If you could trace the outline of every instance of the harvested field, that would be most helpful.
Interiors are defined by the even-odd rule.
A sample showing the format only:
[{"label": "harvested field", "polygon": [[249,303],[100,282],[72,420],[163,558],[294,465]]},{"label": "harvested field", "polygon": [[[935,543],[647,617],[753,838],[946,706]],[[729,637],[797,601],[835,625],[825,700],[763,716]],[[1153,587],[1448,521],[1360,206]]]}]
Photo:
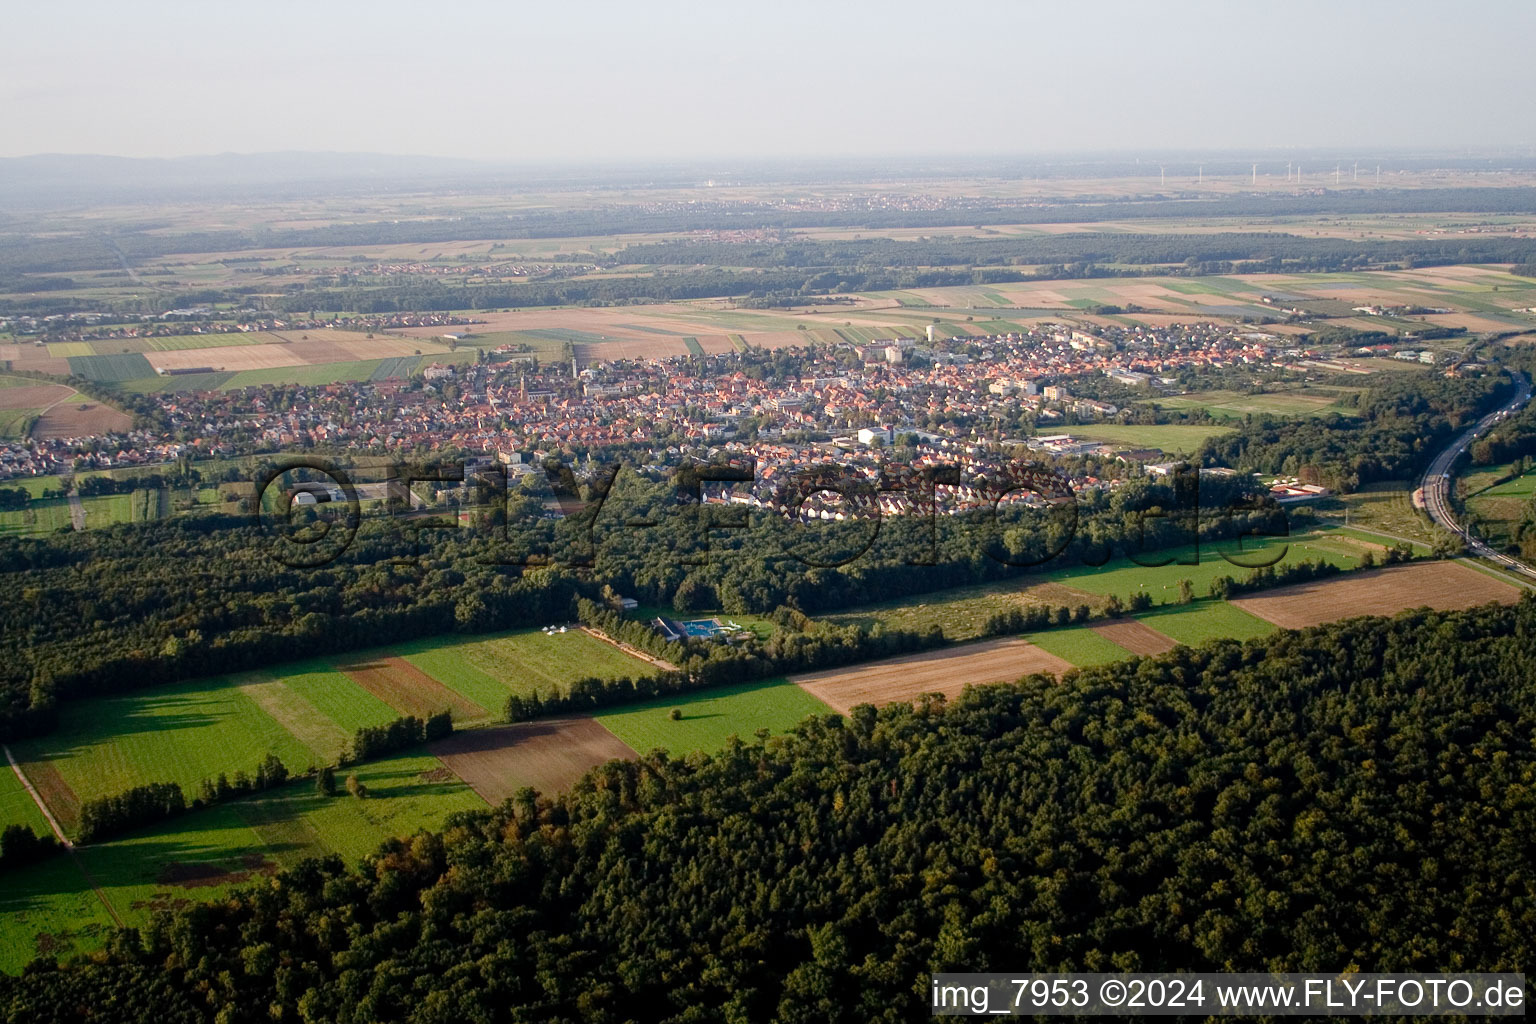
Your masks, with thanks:
[{"label": "harvested field", "polygon": [[32,409],[45,408],[76,393],[66,385],[26,384],[20,386],[0,388],[0,409]]},{"label": "harvested field", "polygon": [[446,347],[426,340],[408,339],[381,335],[371,339],[353,333],[346,339],[302,342],[295,342],[291,347],[307,363],[345,362],[384,358],[397,358],[416,355],[444,356],[448,354]]},{"label": "harvested field", "polygon": [[12,369],[40,372],[63,376],[69,373],[69,363],[67,358],[50,355],[47,347],[32,344],[13,343],[0,345],[0,361],[10,362]]},{"label": "harvested field", "polygon": [[187,349],[151,352],[141,356],[156,370],[209,367],[215,370],[228,370],[233,371],[302,365],[307,362],[294,345],[259,345],[233,346],[207,349]]},{"label": "harvested field", "polygon": [[736,351],[736,347],[728,335],[720,334],[702,334],[697,336],[697,342],[705,353],[713,355],[720,354],[725,354]]},{"label": "harvested field", "polygon": [[1283,628],[1303,628],[1357,615],[1391,615],[1407,609],[1426,606],[1439,610],[1467,609],[1491,602],[1513,604],[1520,597],[1520,589],[1456,562],[1426,562],[1346,574],[1339,577],[1281,587],[1252,596],[1231,600],[1232,605]]},{"label": "harvested field", "polygon": [[312,365],[335,362],[348,362],[356,360],[350,350],[339,343],[326,341],[310,341],[283,347],[291,350],[296,364]]},{"label": "harvested field", "polygon": [[457,732],[432,747],[433,753],[488,803],[497,805],[527,785],[545,794],[566,789],[587,770],[613,759],[635,759],[636,753],[590,716],[579,716]]},{"label": "harvested field", "polygon": [[450,690],[401,657],[382,657],[363,662],[338,664],[337,668],[358,685],[402,713],[424,718],[448,708],[452,710],[455,723],[482,720],[488,717],[487,709]]},{"label": "harvested field", "polygon": [[1091,629],[1100,636],[1124,648],[1133,654],[1148,656],[1164,653],[1177,645],[1171,638],[1140,622],[1132,619],[1123,619],[1091,625]]},{"label": "harvested field", "polygon": [[50,759],[41,758],[23,765],[23,771],[58,823],[68,832],[72,832],[79,823],[80,800],[72,788]]},{"label": "harvested field", "polygon": [[63,401],[44,412],[33,428],[31,436],[41,440],[74,437],[111,432],[125,432],[132,427],[132,416],[96,401],[77,396],[78,400]]},{"label": "harvested field", "polygon": [[1069,662],[1025,641],[1009,638],[945,649],[792,677],[792,681],[837,711],[845,714],[854,706],[865,703],[883,704],[912,700],[926,693],[939,692],[950,698],[959,695],[966,685],[1011,681],[1040,671],[1060,675],[1073,667]]}]

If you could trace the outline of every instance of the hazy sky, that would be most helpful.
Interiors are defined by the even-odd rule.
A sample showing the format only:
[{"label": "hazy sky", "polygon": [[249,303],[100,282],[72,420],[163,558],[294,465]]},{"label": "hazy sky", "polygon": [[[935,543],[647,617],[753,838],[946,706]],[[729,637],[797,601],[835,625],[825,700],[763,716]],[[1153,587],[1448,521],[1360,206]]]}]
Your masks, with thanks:
[{"label": "hazy sky", "polygon": [[280,150],[347,150],[531,161],[876,154],[943,155],[1192,148],[1487,146],[1536,143],[1536,77],[1530,69],[1536,7],[1530,0],[1350,3],[1341,0],[1201,3],[1010,2],[977,0],[665,3],[552,0],[482,3],[321,0],[248,3],[52,2],[7,5],[5,57],[0,62],[0,155],[60,152],[153,156]]}]

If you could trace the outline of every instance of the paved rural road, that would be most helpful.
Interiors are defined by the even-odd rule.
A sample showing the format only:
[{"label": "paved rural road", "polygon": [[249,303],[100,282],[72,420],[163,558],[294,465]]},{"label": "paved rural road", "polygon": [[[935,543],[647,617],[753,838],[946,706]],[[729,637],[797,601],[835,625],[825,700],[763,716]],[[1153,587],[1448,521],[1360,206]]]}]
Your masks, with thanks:
[{"label": "paved rural road", "polygon": [[1476,439],[1502,420],[1525,406],[1532,397],[1532,384],[1523,374],[1515,374],[1519,383],[1516,397],[1503,407],[1484,417],[1458,437],[1433,460],[1422,481],[1421,485],[1425,509],[1436,523],[1463,539],[1472,553],[1536,580],[1536,568],[1502,553],[1468,534],[1453,515],[1449,501],[1449,494],[1453,479],[1450,470]]}]

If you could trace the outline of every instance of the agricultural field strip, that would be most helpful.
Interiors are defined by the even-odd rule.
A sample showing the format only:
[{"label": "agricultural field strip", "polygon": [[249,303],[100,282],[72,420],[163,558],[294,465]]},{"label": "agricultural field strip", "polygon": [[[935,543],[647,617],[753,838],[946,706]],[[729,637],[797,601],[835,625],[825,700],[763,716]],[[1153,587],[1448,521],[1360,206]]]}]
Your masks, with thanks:
[{"label": "agricultural field strip", "polygon": [[8,745],[0,744],[7,763],[0,778],[0,824],[21,824],[32,828],[34,834],[43,835],[51,833],[67,846],[69,842],[61,825],[55,818],[18,763]]},{"label": "agricultural field strip", "polygon": [[837,709],[785,678],[773,678],[670,695],[598,712],[596,721],[634,751],[645,752],[659,747],[677,755],[697,750],[710,752],[723,748],[732,735],[748,741],[759,729],[771,734],[784,733],[808,717],[823,715]]},{"label": "agricultural field strip", "polygon": [[1094,624],[1089,629],[1133,654],[1146,656],[1164,653],[1177,645],[1173,639],[1135,619],[1114,619]]},{"label": "agricultural field strip", "polygon": [[450,710],[457,722],[479,721],[489,716],[487,709],[459,695],[402,658],[391,656],[360,660],[346,659],[338,662],[338,668],[365,690],[389,704],[402,714],[424,719],[444,710]]},{"label": "agricultural field strip", "polygon": [[488,803],[497,805],[527,785],[546,794],[566,788],[589,769],[612,759],[635,759],[639,754],[590,716],[575,716],[459,732],[432,746],[432,753]]},{"label": "agricultural field strip", "polygon": [[[385,724],[401,713],[429,713],[452,705],[460,722],[498,716],[508,694],[529,691],[523,684],[531,676],[550,687],[563,687],[586,673],[609,677],[651,675],[653,667],[576,631],[553,637],[531,630],[450,643],[420,641],[402,646],[403,657],[385,648],[333,659],[319,659],[225,680],[202,681],[67,705],[62,731],[18,747],[18,759],[68,829],[74,825],[80,801],[153,781],[177,781],[191,797],[202,779],[253,768],[268,751],[276,753],[293,772],[333,761],[357,727]],[[376,697],[337,667],[337,661],[350,665],[375,663],[390,658],[385,689],[400,705]],[[440,679],[432,672],[459,657],[465,647],[475,648],[476,658]],[[476,661],[490,665],[495,675],[475,666]],[[124,724],[144,727],[125,731]]]},{"label": "agricultural field strip", "polygon": [[1015,637],[961,645],[889,659],[794,676],[792,681],[842,714],[860,703],[884,703],[914,699],[930,691],[956,697],[966,685],[1010,681],[1038,672],[1059,675],[1073,667],[1068,661]]},{"label": "agricultural field strip", "polygon": [[1285,586],[1236,599],[1230,602],[1241,610],[1283,628],[1302,628],[1356,615],[1389,615],[1410,608],[1425,606],[1441,610],[1469,608],[1492,601],[1511,603],[1519,598],[1520,590],[1457,562],[1419,562]]}]

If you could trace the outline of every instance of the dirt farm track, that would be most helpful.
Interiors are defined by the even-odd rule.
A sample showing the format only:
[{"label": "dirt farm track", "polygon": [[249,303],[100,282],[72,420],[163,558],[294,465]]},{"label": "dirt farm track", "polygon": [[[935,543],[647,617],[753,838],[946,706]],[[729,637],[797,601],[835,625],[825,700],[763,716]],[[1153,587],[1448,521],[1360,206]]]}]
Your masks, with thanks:
[{"label": "dirt farm track", "polygon": [[1393,615],[1403,610],[1425,606],[1439,610],[1461,610],[1493,602],[1513,604],[1522,593],[1517,587],[1455,562],[1422,562],[1351,573],[1328,579],[1280,587],[1254,596],[1232,599],[1232,605],[1283,628],[1304,628],[1358,615]]},{"label": "dirt farm track", "polygon": [[1066,661],[1026,641],[1010,638],[971,644],[792,677],[792,681],[840,713],[846,714],[852,707],[864,703],[884,704],[915,699],[925,693],[939,692],[948,697],[958,696],[966,685],[1010,681],[1039,672],[1060,675],[1073,667]]}]

